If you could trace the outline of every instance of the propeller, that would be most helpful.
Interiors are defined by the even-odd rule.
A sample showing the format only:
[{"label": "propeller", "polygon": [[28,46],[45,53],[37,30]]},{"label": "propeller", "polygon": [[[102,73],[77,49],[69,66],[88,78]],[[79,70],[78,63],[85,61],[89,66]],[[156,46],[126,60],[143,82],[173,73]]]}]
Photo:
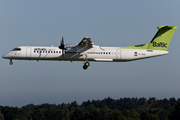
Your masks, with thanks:
[{"label": "propeller", "polygon": [[57,48],[62,49],[62,54],[64,54],[64,52],[66,49],[64,45],[64,41],[62,36],[62,39],[60,43],[60,46]]}]

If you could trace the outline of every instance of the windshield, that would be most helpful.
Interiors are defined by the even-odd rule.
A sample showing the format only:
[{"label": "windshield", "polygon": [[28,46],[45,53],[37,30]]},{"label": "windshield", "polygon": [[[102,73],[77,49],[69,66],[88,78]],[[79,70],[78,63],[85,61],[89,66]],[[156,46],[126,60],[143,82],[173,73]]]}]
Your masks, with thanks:
[{"label": "windshield", "polygon": [[11,51],[21,51],[21,48],[15,48]]}]

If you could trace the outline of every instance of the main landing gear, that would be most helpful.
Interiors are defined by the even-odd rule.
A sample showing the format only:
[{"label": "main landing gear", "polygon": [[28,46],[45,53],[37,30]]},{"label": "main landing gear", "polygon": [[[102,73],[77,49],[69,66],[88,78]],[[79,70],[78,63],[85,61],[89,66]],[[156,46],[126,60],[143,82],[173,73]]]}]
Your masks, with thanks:
[{"label": "main landing gear", "polygon": [[83,55],[84,59],[84,62],[83,65],[84,63],[83,68],[85,71],[90,65],[90,63],[88,61],[87,55]]},{"label": "main landing gear", "polygon": [[11,58],[9,64],[12,65],[13,63]]},{"label": "main landing gear", "polygon": [[85,62],[83,66],[84,71],[85,70],[89,67],[90,63],[89,62]]}]

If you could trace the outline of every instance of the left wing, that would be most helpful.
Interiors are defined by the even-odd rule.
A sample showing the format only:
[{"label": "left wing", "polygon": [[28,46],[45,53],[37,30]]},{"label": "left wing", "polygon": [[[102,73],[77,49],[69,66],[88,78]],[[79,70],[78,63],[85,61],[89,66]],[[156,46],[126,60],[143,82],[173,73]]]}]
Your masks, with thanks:
[{"label": "left wing", "polygon": [[93,41],[92,43],[91,38],[86,37],[84,38],[83,39],[78,45],[78,46],[85,47],[92,47],[93,45]]}]

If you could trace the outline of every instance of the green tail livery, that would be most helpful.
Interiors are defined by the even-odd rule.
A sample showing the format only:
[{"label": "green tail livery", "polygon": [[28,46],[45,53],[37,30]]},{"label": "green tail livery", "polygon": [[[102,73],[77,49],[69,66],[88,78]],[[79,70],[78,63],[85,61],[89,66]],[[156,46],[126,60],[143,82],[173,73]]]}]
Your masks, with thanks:
[{"label": "green tail livery", "polygon": [[159,29],[155,36],[154,37],[149,44],[136,45],[134,46],[124,47],[122,48],[133,49],[141,49],[156,50],[160,50],[167,51],[169,45],[175,30],[177,29],[177,26],[158,26],[160,27],[156,27]]}]

